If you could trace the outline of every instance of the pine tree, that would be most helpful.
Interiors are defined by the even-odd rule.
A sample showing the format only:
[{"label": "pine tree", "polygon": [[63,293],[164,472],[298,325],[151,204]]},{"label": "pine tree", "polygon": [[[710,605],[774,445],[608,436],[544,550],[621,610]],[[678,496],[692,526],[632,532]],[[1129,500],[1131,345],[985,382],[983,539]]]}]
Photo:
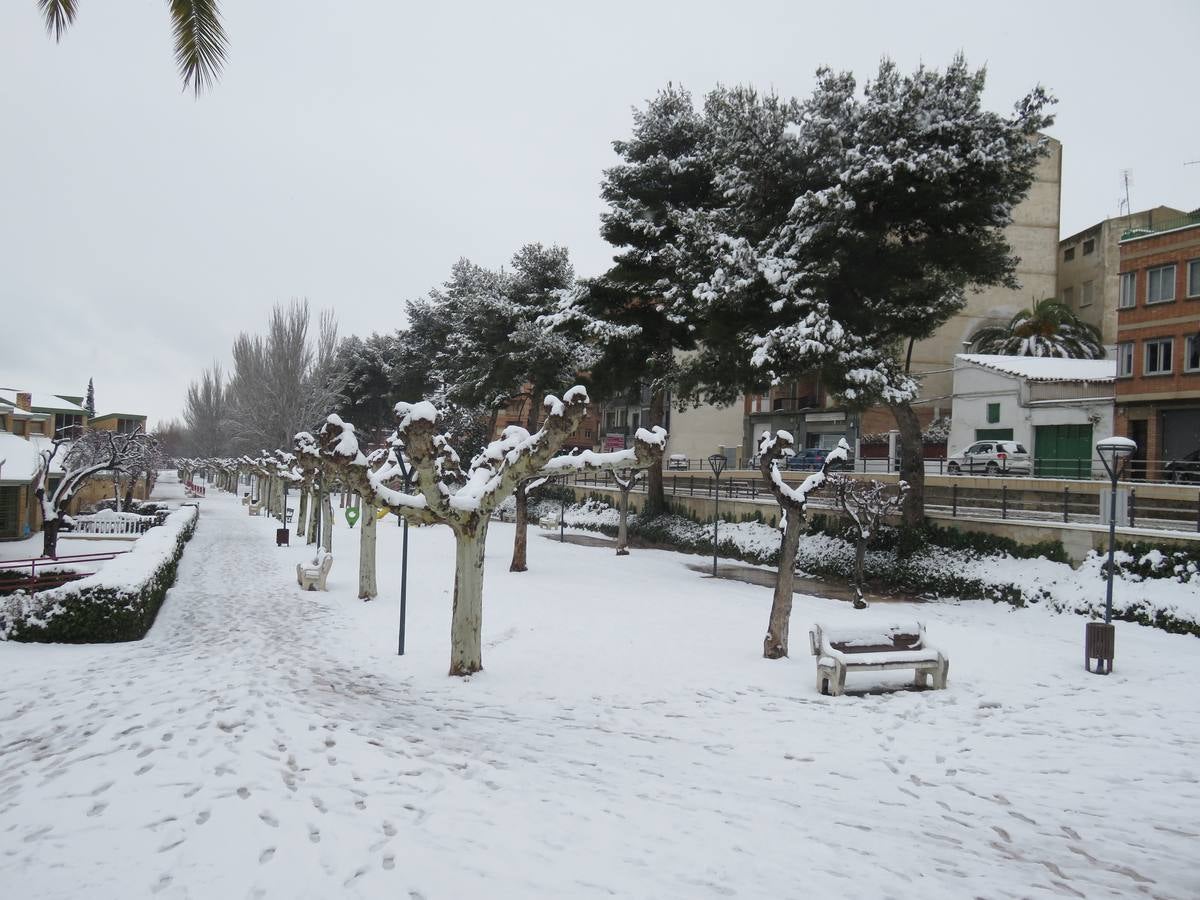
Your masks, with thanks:
[{"label": "pine tree", "polygon": [[93,379],[89,378],[84,405],[84,408],[88,415],[89,419],[95,417],[95,401]]},{"label": "pine tree", "polygon": [[717,184],[726,205],[711,213],[692,213],[682,219],[681,248],[692,269],[691,297],[722,326],[705,334],[705,351],[692,368],[690,385],[703,385],[721,360],[740,360],[739,376],[750,383],[820,372],[827,387],[853,407],[881,401],[893,411],[902,437],[901,477],[911,485],[905,501],[905,522],[919,526],[923,519],[923,468],[920,425],[912,406],[919,386],[907,371],[913,342],[928,337],[963,307],[968,289],[989,285],[1015,286],[1015,259],[1002,231],[1030,187],[1045,145],[1036,134],[1053,121],[1045,111],[1052,101],[1039,86],[1021,99],[1010,117],[984,111],[981,102],[985,71],[971,71],[960,56],[943,72],[923,67],[905,77],[886,59],[860,98],[852,75],[820,70],[815,93],[802,104],[759,98],[743,89],[715,92],[708,105]]},{"label": "pine tree", "polygon": [[[601,195],[609,207],[602,217],[601,236],[618,250],[612,267],[602,276],[582,284],[550,321],[561,327],[573,328],[597,343],[601,355],[594,368],[592,384],[599,395],[609,398],[638,396],[642,387],[650,388],[649,426],[662,426],[679,375],[675,352],[696,350],[694,324],[683,317],[675,289],[679,285],[676,209],[704,209],[712,197],[711,168],[706,148],[705,124],[688,91],[670,84],[641,110],[634,110],[632,137],[612,143],[622,162],[604,172]],[[666,510],[661,471],[649,471],[646,517]]]}]

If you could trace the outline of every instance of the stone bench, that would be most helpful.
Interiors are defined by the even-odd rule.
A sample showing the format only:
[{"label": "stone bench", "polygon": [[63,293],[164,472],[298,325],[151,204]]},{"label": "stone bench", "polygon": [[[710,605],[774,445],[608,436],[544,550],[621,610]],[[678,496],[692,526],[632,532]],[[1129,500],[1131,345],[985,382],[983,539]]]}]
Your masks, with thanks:
[{"label": "stone bench", "polygon": [[844,693],[846,672],[900,669],[914,669],[916,686],[925,686],[931,676],[934,689],[944,689],[947,683],[948,659],[938,650],[926,644],[924,625],[918,621],[877,626],[860,626],[840,627],[815,624],[810,632],[810,648],[817,661],[817,689],[821,694],[840,695]]},{"label": "stone bench", "polygon": [[314,590],[327,591],[326,580],[332,565],[333,559],[332,554],[325,554],[317,564],[311,565],[297,564],[297,581],[303,590],[310,591]]}]

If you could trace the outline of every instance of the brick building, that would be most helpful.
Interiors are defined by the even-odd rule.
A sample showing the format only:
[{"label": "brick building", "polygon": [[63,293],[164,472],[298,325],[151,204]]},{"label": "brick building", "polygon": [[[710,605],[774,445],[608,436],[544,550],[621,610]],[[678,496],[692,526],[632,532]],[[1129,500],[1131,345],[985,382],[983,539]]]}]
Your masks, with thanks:
[{"label": "brick building", "polygon": [[1180,219],[1126,232],[1120,242],[1120,285],[1117,338],[1116,432],[1134,440],[1139,446],[1134,458],[1135,476],[1174,479],[1185,468],[1200,474],[1200,210]]}]

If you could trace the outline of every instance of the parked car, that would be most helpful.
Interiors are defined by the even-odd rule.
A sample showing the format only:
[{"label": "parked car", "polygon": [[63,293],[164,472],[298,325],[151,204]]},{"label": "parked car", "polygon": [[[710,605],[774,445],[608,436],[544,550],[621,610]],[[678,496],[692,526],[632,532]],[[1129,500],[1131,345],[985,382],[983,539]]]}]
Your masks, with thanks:
[{"label": "parked car", "polygon": [[671,454],[668,458],[667,468],[671,470],[689,470],[689,458],[683,454]]},{"label": "parked car", "polygon": [[[798,450],[786,460],[786,468],[790,470],[800,470],[815,471],[821,469],[830,451],[817,447]],[[836,461],[829,468],[834,469],[843,469],[849,467],[849,462]]]},{"label": "parked car", "polygon": [[1200,449],[1191,452],[1180,458],[1172,460],[1165,465],[1164,470],[1165,480],[1179,483],[1200,481]]},{"label": "parked car", "polygon": [[971,474],[999,475],[1003,474],[1032,475],[1032,462],[1029,454],[1022,444],[1012,441],[979,441],[972,444],[962,451],[950,454],[947,459],[947,471],[950,475]]}]

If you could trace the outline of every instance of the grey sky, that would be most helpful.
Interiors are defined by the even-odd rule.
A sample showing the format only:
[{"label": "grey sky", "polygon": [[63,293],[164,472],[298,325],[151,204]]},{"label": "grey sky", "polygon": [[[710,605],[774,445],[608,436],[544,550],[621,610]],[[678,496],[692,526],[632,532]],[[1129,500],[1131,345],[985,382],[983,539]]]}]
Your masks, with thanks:
[{"label": "grey sky", "polygon": [[408,3],[395,0],[224,2],[231,50],[224,78],[199,102],[179,90],[165,1],[81,0],[78,23],[59,46],[46,38],[33,0],[5,0],[0,11],[0,319],[5,327],[0,385],[82,392],[92,375],[101,410],[146,411],[153,421],[179,414],[187,382],[213,358],[224,361],[237,331],[261,329],[271,304],[298,295],[337,310],[343,334],[391,330],[403,324],[402,302],[441,282],[458,256],[497,267],[527,240],[566,244],[581,275],[603,270],[610,254],[598,235],[600,170],[614,161],[609,142],[628,133],[631,109],[672,79],[701,96],[717,82],[744,83],[804,96],[819,64],[869,76],[885,54],[909,70],[922,61],[941,67],[961,48],[973,65],[988,65],[990,106],[1003,110],[1039,80],[1060,98],[1052,134],[1064,142],[1063,235],[1116,213],[1121,168],[1133,169],[1132,205],[1200,206],[1200,153],[1200,120],[1195,111],[1195,39],[1200,30],[1200,3],[731,3]]}]

